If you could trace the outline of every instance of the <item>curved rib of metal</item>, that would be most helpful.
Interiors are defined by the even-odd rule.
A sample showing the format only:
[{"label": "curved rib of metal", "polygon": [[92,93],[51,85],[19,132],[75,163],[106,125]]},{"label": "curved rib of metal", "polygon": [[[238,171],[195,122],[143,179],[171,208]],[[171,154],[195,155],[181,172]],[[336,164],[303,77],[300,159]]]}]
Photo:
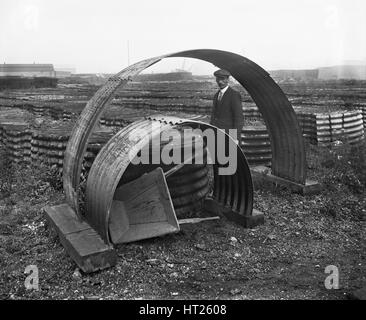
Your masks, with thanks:
[{"label": "curved rib of metal", "polygon": [[[149,141],[160,134],[164,131],[182,126],[189,126],[195,129],[199,128],[203,131],[209,128],[213,129],[215,136],[217,136],[218,128],[203,122],[187,120],[174,117],[157,117],[151,120],[142,120],[131,124],[120,131],[101,149],[94,161],[89,173],[86,191],[86,214],[85,218],[107,243],[110,243],[109,231],[108,227],[109,223],[110,211],[116,188],[123,174],[133,158],[137,155],[142,148],[149,145]],[[243,153],[240,147],[235,144],[236,148],[236,172],[231,175],[217,175],[218,170],[215,170],[215,181],[221,176],[220,182],[215,184],[215,188],[214,193],[221,196],[215,199],[220,202],[222,206],[230,209],[233,214],[237,214],[243,216],[251,216],[253,204],[253,186],[249,166]],[[225,166],[214,161],[214,165],[218,168]],[[233,185],[233,190],[226,185]],[[210,145],[207,146],[210,152]],[[218,148],[216,143],[215,150]],[[214,153],[213,149],[210,154]]]},{"label": "curved rib of metal", "polygon": [[306,177],[306,167],[305,150],[301,130],[294,111],[286,96],[265,70],[247,58],[230,52],[208,49],[199,49],[180,52],[147,59],[130,66],[109,79],[104,86],[99,89],[83,110],[71,134],[65,154],[63,170],[63,186],[68,204],[75,210],[76,214],[80,217],[78,198],[79,183],[82,160],[85,152],[88,140],[106,105],[110,101],[115,90],[119,87],[124,85],[135,76],[148,67],[167,57],[184,57],[200,59],[211,63],[220,68],[227,69],[232,75],[248,92],[255,102],[263,117],[269,132],[272,148],[272,174],[304,185]]}]

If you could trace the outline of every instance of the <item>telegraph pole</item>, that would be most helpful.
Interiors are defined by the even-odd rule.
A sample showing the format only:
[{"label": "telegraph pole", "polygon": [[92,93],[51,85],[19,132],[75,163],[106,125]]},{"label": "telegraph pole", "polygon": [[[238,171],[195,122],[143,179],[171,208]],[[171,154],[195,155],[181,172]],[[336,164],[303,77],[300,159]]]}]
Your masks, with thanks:
[{"label": "telegraph pole", "polygon": [[129,45],[129,40],[127,40],[127,48],[128,62],[128,67],[130,64],[130,60]]}]

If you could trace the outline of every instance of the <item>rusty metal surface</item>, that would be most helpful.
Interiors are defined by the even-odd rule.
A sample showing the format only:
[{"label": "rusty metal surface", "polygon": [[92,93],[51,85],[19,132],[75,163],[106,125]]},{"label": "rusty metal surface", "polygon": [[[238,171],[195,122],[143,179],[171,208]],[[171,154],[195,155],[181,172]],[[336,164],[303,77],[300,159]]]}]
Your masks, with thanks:
[{"label": "rusty metal surface", "polygon": [[265,70],[250,60],[234,53],[224,51],[207,49],[199,49],[179,52],[160,56],[142,61],[128,67],[109,79],[105,85],[99,89],[83,110],[73,130],[68,144],[64,161],[63,176],[63,183],[67,202],[76,212],[80,218],[78,194],[81,165],[86,147],[88,138],[99,119],[107,103],[112,99],[112,95],[117,88],[124,85],[132,78],[148,67],[158,62],[164,58],[173,57],[183,57],[200,59],[211,63],[220,68],[227,69],[232,75],[248,92],[255,102],[264,119],[270,135],[272,150],[272,171],[274,175],[300,183],[305,183],[306,175],[306,167],[305,150],[300,126],[297,121],[296,115],[290,103],[282,91]]},{"label": "rusty metal surface", "polygon": [[[110,210],[116,189],[123,175],[131,161],[143,147],[146,147],[151,139],[159,135],[164,131],[181,126],[189,126],[193,128],[200,128],[204,130],[211,127],[217,135],[218,128],[202,122],[182,119],[174,117],[166,117],[164,116],[138,121],[126,127],[116,134],[100,151],[95,160],[89,173],[86,191],[86,219],[108,244],[110,241],[108,226]],[[245,157],[239,146],[237,146],[237,169],[236,173],[230,176],[219,176],[215,175],[214,179],[220,181],[215,186],[215,193],[220,195],[217,199],[222,205],[228,207],[238,215],[252,216],[253,196],[253,186],[249,167]],[[204,183],[200,189],[190,197],[182,196],[179,200],[178,206],[183,206],[195,201],[199,201],[208,191],[208,184]],[[237,188],[231,188],[232,185],[237,185],[241,185]]]}]

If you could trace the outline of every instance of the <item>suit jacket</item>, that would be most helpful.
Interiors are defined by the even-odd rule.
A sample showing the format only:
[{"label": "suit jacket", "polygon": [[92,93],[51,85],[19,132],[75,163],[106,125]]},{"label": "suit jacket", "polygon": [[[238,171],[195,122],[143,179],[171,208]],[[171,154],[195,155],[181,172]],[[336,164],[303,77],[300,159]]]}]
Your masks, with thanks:
[{"label": "suit jacket", "polygon": [[221,101],[218,101],[218,97],[219,91],[215,94],[213,101],[213,107],[211,115],[211,124],[223,129],[228,133],[227,129],[237,129],[237,137],[233,137],[240,141],[241,134],[242,128],[244,124],[244,120],[241,99],[240,93],[236,91],[230,87],[228,87],[221,99]]}]

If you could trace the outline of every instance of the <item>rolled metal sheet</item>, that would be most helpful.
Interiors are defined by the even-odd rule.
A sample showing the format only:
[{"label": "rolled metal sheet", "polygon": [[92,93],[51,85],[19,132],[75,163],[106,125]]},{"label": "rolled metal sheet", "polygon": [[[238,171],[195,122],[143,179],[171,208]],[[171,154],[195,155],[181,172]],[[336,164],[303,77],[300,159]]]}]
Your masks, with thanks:
[{"label": "rolled metal sheet", "polygon": [[[208,184],[208,177],[207,175],[205,176],[199,180],[194,182],[190,182],[189,184],[179,186],[175,186],[169,187],[170,192],[172,199],[189,194],[193,193],[207,186]],[[173,203],[174,205],[174,200]]]},{"label": "rolled metal sheet", "polygon": [[178,187],[182,185],[187,185],[191,183],[195,183],[195,182],[203,179],[207,176],[208,172],[208,169],[205,165],[205,167],[192,171],[187,174],[181,175],[176,174],[168,177],[167,180],[168,186]]},{"label": "rolled metal sheet", "polygon": [[180,197],[175,197],[173,202],[174,203],[174,207],[179,208],[192,204],[196,203],[196,202],[204,199],[208,192],[210,188],[208,184],[203,185],[200,189],[199,189],[194,192],[188,193],[187,194]]},{"label": "rolled metal sheet", "polygon": [[63,184],[67,202],[80,218],[78,195],[81,166],[88,139],[95,126],[99,121],[103,111],[116,89],[122,86],[145,69],[165,58],[172,57],[183,57],[200,59],[211,63],[220,68],[227,69],[231,74],[248,92],[256,104],[265,122],[269,132],[272,149],[272,174],[295,182],[304,184],[306,179],[306,164],[305,151],[302,132],[291,104],[283,92],[264,69],[245,57],[226,51],[207,49],[200,49],[178,52],[144,60],[128,67],[114,76],[110,77],[104,86],[100,88],[81,113],[73,130],[66,151],[63,172]]},{"label": "rolled metal sheet", "polygon": [[[115,191],[124,173],[132,160],[139,152],[142,148],[147,146],[152,139],[164,131],[181,126],[190,126],[194,129],[199,127],[203,130],[210,128],[214,130],[217,135],[219,129],[206,123],[182,119],[174,117],[162,117],[155,119],[138,121],[126,127],[119,132],[103,146],[93,163],[88,176],[86,192],[86,209],[85,218],[102,237],[106,242],[110,243],[108,226],[110,210],[112,203]],[[237,205],[230,208],[234,213],[244,216],[251,216],[253,203],[253,186],[249,167],[245,157],[239,146],[236,146],[236,157],[237,169],[235,173],[231,175],[218,175],[217,169],[214,179],[218,181],[215,185],[217,189],[215,193],[220,195],[218,199],[222,206],[224,207],[231,203],[235,203]],[[197,191],[185,194],[185,190],[177,189],[179,192],[183,192],[183,195],[174,197],[174,203],[177,209],[203,200],[209,190],[209,186],[206,182],[196,186]],[[238,187],[235,191],[227,185],[234,185]],[[221,164],[214,164],[214,167],[220,168]]]}]

